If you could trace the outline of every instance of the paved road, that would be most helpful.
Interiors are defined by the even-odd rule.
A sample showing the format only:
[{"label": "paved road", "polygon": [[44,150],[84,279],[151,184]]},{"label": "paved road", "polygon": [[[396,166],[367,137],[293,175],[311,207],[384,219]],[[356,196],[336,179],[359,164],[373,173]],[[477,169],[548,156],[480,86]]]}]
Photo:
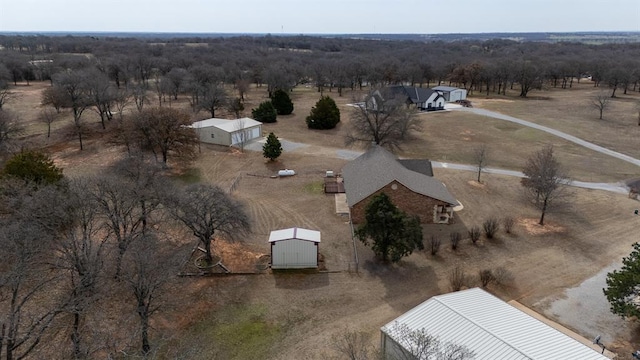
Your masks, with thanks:
[{"label": "paved road", "polygon": [[640,160],[632,157],[600,146],[586,141],[576,137],[554,129],[510,116],[480,108],[460,108],[456,111],[463,111],[470,112],[475,114],[512,122],[525,126],[537,129],[559,137],[592,150],[611,156],[638,166],[640,166]]}]

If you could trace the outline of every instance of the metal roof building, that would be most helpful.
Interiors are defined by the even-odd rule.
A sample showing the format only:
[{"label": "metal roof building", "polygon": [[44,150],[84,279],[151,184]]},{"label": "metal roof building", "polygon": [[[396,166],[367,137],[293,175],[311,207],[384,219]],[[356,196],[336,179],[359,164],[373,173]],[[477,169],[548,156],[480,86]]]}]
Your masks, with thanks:
[{"label": "metal roof building", "polygon": [[236,145],[254,139],[262,137],[262,123],[250,118],[244,118],[231,120],[214,118],[204,120],[195,122],[190,126],[194,128],[201,142],[227,146]]},{"label": "metal roof building", "polygon": [[571,359],[590,360],[604,360],[608,358],[589,347],[508,304],[479,288],[466,290],[433,297],[412,309],[381,328],[383,352],[392,359],[407,344],[405,340],[399,339],[398,325],[405,326],[411,331],[424,330],[427,334],[438,337],[442,343],[450,343],[463,346],[474,352],[476,360],[510,360],[529,359],[533,360],[550,359],[567,360]]},{"label": "metal roof building", "polygon": [[270,233],[269,242],[271,245],[271,269],[287,269],[318,268],[318,245],[321,240],[321,233],[318,231],[294,227],[280,230],[275,230]]}]

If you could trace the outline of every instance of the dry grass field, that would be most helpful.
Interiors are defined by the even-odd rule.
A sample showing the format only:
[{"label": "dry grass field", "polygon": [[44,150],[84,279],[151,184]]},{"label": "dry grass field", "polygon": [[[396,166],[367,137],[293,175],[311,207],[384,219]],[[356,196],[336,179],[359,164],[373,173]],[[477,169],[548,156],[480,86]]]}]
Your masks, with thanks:
[{"label": "dry grass field", "polygon": [[[348,329],[368,332],[372,346],[377,345],[379,327],[431,296],[449,291],[448,273],[456,266],[462,266],[469,275],[476,275],[479,269],[504,267],[512,273],[513,281],[505,286],[490,285],[489,290],[506,300],[515,299],[542,312],[540,300],[563,296],[563,290],[575,286],[629,253],[637,237],[637,219],[631,214],[640,204],[622,195],[592,190],[574,189],[571,203],[548,215],[545,228],[535,225],[539,213],[524,202],[518,178],[483,174],[483,184],[475,183],[473,173],[436,169],[435,174],[465,206],[452,225],[424,226],[425,241],[433,235],[443,240],[442,250],[435,256],[420,251],[393,265],[377,263],[369,249],[356,242],[360,271],[354,271],[354,249],[347,217],[336,215],[333,197],[322,193],[321,183],[324,170],[339,170],[347,161],[330,156],[325,148],[343,148],[345,129],[349,121],[351,91],[342,97],[326,92],[337,101],[343,116],[340,126],[330,131],[309,131],[303,121],[319,97],[314,88],[295,88],[291,96],[296,107],[292,115],[280,117],[276,123],[263,125],[266,132],[274,131],[281,138],[316,146],[282,154],[276,163],[269,163],[258,152],[240,152],[216,146],[202,146],[200,157],[185,170],[181,164],[171,164],[174,171],[183,170],[179,179],[213,183],[228,189],[235,180],[238,184],[232,194],[245,203],[252,225],[252,233],[233,246],[257,256],[268,253],[268,231],[294,225],[323,231],[320,251],[325,259],[326,273],[292,272],[205,278],[178,278],[170,290],[182,304],[164,309],[154,320],[154,339],[162,342],[159,358],[220,359],[315,359],[340,358],[330,344]],[[489,166],[519,170],[530,153],[551,142],[572,176],[582,181],[618,181],[638,175],[635,166],[587,150],[547,134],[501,121],[453,111],[419,115],[425,129],[403,147],[402,157],[427,157],[433,160],[467,163],[474,145],[488,144],[492,161]],[[545,100],[524,100],[509,96],[496,99],[472,98],[475,105],[549,126],[639,158],[636,142],[638,128],[630,101],[639,95],[620,96],[602,122],[586,104],[593,91],[583,83],[573,89],[531,93]],[[125,152],[105,142],[96,117],[87,111],[88,121],[95,125],[85,151],[80,152],[74,139],[65,134],[69,114],[54,125],[54,136],[47,141],[45,125],[37,122],[39,92],[49,84],[14,87],[16,95],[6,106],[19,114],[27,127],[26,140],[33,146],[46,146],[69,177],[105,170]],[[495,240],[483,239],[475,246],[466,238],[455,252],[449,246],[449,233],[456,231],[464,233],[472,226],[480,226],[489,216],[516,218],[514,234],[499,233]],[[639,344],[636,334],[622,334],[613,347],[625,354]],[[265,89],[253,88],[247,99],[245,115],[267,97]],[[298,176],[276,179],[268,177],[283,168],[296,169]],[[171,106],[187,107],[184,99]],[[193,118],[206,118],[202,112]]]}]

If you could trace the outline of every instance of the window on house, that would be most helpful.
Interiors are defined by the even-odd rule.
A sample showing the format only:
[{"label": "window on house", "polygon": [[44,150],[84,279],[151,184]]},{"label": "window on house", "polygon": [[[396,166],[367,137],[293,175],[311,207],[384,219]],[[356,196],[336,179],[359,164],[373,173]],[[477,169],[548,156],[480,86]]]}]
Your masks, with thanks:
[{"label": "window on house", "polygon": [[212,132],[211,137],[211,138],[215,138],[215,136]]}]

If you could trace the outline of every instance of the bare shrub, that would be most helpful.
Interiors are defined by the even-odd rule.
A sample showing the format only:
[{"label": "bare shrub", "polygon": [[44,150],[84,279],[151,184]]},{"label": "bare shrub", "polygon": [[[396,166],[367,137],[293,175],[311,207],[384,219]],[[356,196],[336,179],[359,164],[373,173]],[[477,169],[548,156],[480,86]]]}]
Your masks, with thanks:
[{"label": "bare shrub", "polygon": [[458,246],[461,239],[461,234],[458,232],[452,232],[454,233],[450,233],[450,238],[451,246],[452,250],[456,250]]},{"label": "bare shrub", "polygon": [[460,291],[463,287],[468,286],[469,282],[469,277],[461,266],[457,266],[453,269],[452,269],[449,275],[449,283],[452,291]]},{"label": "bare shrub", "polygon": [[495,277],[491,269],[482,269],[484,270],[480,270],[478,274],[480,282],[483,288],[488,286],[490,283],[495,281]]},{"label": "bare shrub", "polygon": [[496,284],[503,286],[508,285],[513,282],[513,276],[511,272],[510,271],[503,267],[497,267],[493,272],[494,280]]},{"label": "bare shrub", "polygon": [[507,234],[511,234],[515,223],[515,221],[513,217],[508,216],[503,219],[502,223],[504,230]]},{"label": "bare shrub", "polygon": [[332,336],[332,342],[334,350],[348,359],[353,360],[365,360],[374,358],[374,352],[370,345],[369,337],[367,333],[362,331],[348,330],[346,329],[341,332]]},{"label": "bare shrub", "polygon": [[473,226],[472,228],[468,230],[468,234],[473,244],[476,244],[479,239],[480,239],[481,233],[480,228],[477,226]]},{"label": "bare shrub", "polygon": [[483,224],[483,228],[485,235],[487,239],[493,239],[499,228],[499,223],[497,219],[492,217],[492,218],[487,219]]},{"label": "bare shrub", "polygon": [[430,241],[430,249],[431,255],[436,255],[438,252],[440,248],[441,244],[441,240],[434,235],[432,235]]}]

